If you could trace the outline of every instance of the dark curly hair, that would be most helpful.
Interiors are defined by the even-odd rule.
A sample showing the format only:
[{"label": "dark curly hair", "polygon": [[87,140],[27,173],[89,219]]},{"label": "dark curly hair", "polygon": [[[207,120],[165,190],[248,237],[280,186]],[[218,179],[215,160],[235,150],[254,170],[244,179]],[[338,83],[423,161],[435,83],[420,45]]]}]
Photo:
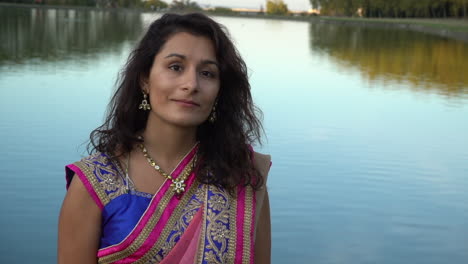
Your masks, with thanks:
[{"label": "dark curly hair", "polygon": [[97,151],[108,154],[111,158],[115,160],[131,151],[135,143],[139,142],[138,133],[144,130],[148,117],[148,112],[137,110],[142,99],[141,92],[141,79],[149,75],[155,57],[168,39],[177,32],[185,32],[210,39],[214,45],[217,60],[220,66],[220,88],[217,99],[217,120],[213,123],[206,121],[198,127],[196,136],[199,143],[199,154],[202,158],[198,168],[197,178],[202,182],[224,187],[232,191],[238,185],[252,186],[255,190],[261,187],[264,181],[252,162],[252,151],[250,145],[256,142],[261,143],[262,125],[260,119],[262,113],[253,103],[250,91],[247,70],[245,63],[231,41],[225,28],[210,18],[200,13],[190,14],[165,14],[151,24],[148,30],[131,54],[117,81],[117,89],[110,102],[104,124],[91,132],[88,147],[90,153]]}]

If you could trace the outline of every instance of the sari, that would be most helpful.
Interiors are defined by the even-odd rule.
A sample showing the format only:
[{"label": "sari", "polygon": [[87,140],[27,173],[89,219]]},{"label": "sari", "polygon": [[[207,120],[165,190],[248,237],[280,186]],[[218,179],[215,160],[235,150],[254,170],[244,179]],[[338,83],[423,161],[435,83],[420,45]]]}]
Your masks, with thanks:
[{"label": "sari", "polygon": [[[122,168],[111,160],[108,155],[98,152],[77,162],[66,166],[67,189],[75,175],[81,180],[88,192],[102,212],[100,247],[97,253],[98,263],[163,263],[253,263],[254,255],[256,196],[251,186],[239,186],[232,194],[223,188],[200,183],[193,170],[187,178],[185,190],[181,195],[176,195],[169,180],[165,181],[154,195],[137,191],[130,188]],[[172,173],[174,179],[194,162],[196,149],[193,149],[179,164]]]}]

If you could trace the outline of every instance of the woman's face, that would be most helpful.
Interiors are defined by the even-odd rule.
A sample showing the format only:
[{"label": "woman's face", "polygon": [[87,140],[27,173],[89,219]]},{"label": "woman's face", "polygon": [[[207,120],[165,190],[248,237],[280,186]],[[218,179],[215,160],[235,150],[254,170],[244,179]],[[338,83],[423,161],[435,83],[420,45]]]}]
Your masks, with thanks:
[{"label": "woman's face", "polygon": [[162,122],[177,126],[192,127],[197,126],[207,120],[216,99],[220,86],[219,70],[214,48],[212,42],[208,38],[200,36],[196,36],[189,33],[181,32],[171,36],[166,42],[155,58],[147,81],[143,83],[143,89],[148,93],[151,106],[151,111],[149,117],[149,121],[153,120],[157,122]]}]

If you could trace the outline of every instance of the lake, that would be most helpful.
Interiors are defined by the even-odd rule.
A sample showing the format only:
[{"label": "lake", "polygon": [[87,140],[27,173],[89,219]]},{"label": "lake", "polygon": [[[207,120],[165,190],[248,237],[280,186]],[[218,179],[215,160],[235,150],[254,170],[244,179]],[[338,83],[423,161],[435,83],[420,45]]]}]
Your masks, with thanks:
[{"label": "lake", "polygon": [[[273,163],[268,182],[272,213],[273,263],[315,263],[319,264],[358,263],[468,263],[468,43],[409,31],[290,21],[225,17],[213,17],[228,28],[249,68],[254,101],[263,110],[266,135],[264,145],[255,149],[272,155]],[[1,238],[0,263],[55,263],[58,213],[65,193],[64,166],[86,155],[85,146],[89,133],[101,123],[118,74],[132,48],[150,23],[161,14],[150,13],[6,7],[0,6],[0,139],[0,174],[2,179],[0,229]]]}]

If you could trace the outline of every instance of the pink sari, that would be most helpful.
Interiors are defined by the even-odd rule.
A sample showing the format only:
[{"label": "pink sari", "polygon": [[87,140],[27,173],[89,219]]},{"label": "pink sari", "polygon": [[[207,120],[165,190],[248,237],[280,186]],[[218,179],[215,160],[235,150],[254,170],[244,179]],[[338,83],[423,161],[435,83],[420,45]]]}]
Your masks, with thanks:
[{"label": "pink sari", "polygon": [[[105,154],[99,153],[67,166],[67,180],[76,175],[84,184],[93,199],[103,212],[102,226],[104,231],[100,249],[97,254],[98,263],[191,263],[253,263],[254,253],[255,192],[249,187],[238,187],[234,196],[222,188],[198,182],[194,172],[188,178],[185,192],[180,196],[176,195],[170,186],[171,182],[167,180],[153,197],[137,197],[137,192],[129,192],[125,187],[126,183],[121,170],[110,161]],[[190,166],[194,159],[195,149],[184,158],[172,175],[176,177],[183,171],[186,166]]]}]

